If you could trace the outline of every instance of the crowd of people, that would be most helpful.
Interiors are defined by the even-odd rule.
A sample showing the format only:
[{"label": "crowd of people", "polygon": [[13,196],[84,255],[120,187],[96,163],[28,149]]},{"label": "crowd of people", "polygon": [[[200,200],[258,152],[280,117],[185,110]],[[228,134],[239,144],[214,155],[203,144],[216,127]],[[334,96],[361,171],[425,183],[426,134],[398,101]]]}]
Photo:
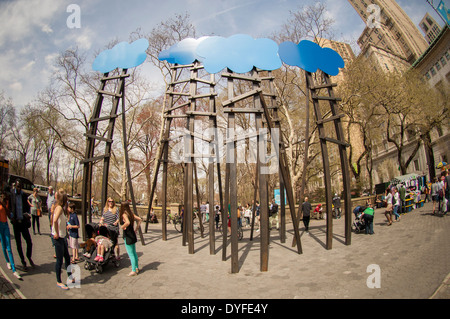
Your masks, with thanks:
[{"label": "crowd of people", "polygon": [[[16,267],[12,250],[8,219],[11,223],[17,250],[22,266],[22,271],[28,271],[27,260],[31,268],[35,267],[32,257],[33,249],[33,244],[29,229],[33,228],[33,235],[41,234],[39,219],[42,215],[42,201],[38,194],[38,189],[34,189],[31,195],[24,193],[20,181],[16,181],[9,193],[3,191],[0,195],[0,237],[7,266],[16,278],[23,280]],[[78,253],[80,246],[78,241],[80,224],[77,215],[75,204],[68,201],[68,197],[64,189],[59,189],[55,192],[50,185],[47,197],[48,216],[51,233],[51,244],[54,248],[55,268],[57,287],[66,290],[70,288],[61,280],[61,270],[64,264],[68,277],[74,282],[69,266],[80,261]],[[127,201],[122,202],[119,208],[111,196],[102,211],[99,224],[107,226],[111,231],[111,235],[101,244],[98,238],[97,243],[102,248],[97,255],[98,261],[103,257],[103,249],[114,249],[116,258],[120,259],[120,249],[118,244],[118,236],[122,230],[124,245],[131,262],[132,271],[127,275],[134,276],[139,273],[138,257],[136,251],[136,233],[142,218],[133,214]],[[407,212],[406,197],[407,191],[404,184],[388,187],[383,198],[356,207],[353,212],[356,218],[364,221],[366,234],[373,234],[374,207],[383,208],[387,225],[391,226],[394,222],[400,222],[403,214]],[[434,178],[430,185],[426,185],[423,191],[426,201],[430,196],[433,203],[433,215],[437,214],[446,215],[450,209],[450,176],[445,169],[439,177]],[[238,227],[251,227],[253,216],[255,220],[256,231],[260,232],[260,205],[257,200],[255,204],[238,205]],[[312,206],[307,196],[299,208],[300,217],[303,222],[305,232],[309,233]],[[274,198],[269,205],[269,230],[275,224],[279,229],[278,205]],[[332,200],[334,218],[341,218],[341,205],[339,196],[335,194]],[[209,221],[209,203],[202,203],[199,210],[200,216],[205,221]],[[323,219],[325,214],[322,205],[318,204],[312,213],[313,218]],[[221,216],[220,205],[214,204],[214,215],[216,227],[218,229]],[[22,246],[22,238],[25,242],[26,246],[25,255]],[[228,227],[231,226],[228,211]]]},{"label": "crowd of people", "polygon": [[[17,270],[11,243],[10,229],[8,223],[8,219],[12,226],[18,254],[22,265],[21,270],[25,272],[29,270],[27,261],[32,268],[37,267],[32,259],[33,249],[33,241],[29,230],[33,225],[33,235],[41,235],[39,219],[42,215],[42,200],[38,194],[39,190],[35,188],[30,196],[22,191],[22,183],[18,180],[12,186],[9,192],[3,191],[0,195],[0,238],[8,269],[12,270],[14,276],[20,280],[24,280]],[[48,216],[50,231],[51,245],[54,249],[56,286],[64,290],[69,290],[68,286],[63,283],[61,276],[63,265],[66,270],[68,278],[74,283],[76,279],[72,275],[70,265],[80,262],[79,251],[80,247],[79,238],[80,223],[77,215],[75,203],[69,201],[65,190],[61,188],[56,191],[50,186],[48,191],[47,200]],[[107,241],[113,243],[110,247],[114,247],[116,259],[120,259],[118,240],[119,233],[122,232],[124,245],[131,262],[132,271],[127,276],[136,276],[139,272],[138,257],[136,251],[136,232],[142,220],[139,216],[133,214],[127,201],[121,202],[120,209],[112,198],[108,198],[102,213],[99,224],[103,225],[112,230],[108,235]],[[103,253],[98,245],[97,261],[101,258]],[[22,244],[22,237],[26,244],[26,254],[24,255]],[[102,246],[102,251],[106,246]]]}]

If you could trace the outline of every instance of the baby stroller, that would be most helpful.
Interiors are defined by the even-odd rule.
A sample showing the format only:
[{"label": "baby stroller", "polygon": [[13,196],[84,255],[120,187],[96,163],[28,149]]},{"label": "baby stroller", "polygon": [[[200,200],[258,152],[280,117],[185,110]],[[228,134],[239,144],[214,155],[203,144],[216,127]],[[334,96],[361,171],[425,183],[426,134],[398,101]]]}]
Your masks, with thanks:
[{"label": "baby stroller", "polygon": [[353,212],[355,216],[355,219],[352,225],[355,232],[356,233],[360,233],[365,230],[365,223],[363,219],[361,217],[362,213],[365,209],[365,207],[361,206],[357,206],[354,210]]},{"label": "baby stroller", "polygon": [[111,239],[112,245],[105,253],[103,257],[103,261],[98,261],[94,259],[97,255],[97,247],[94,245],[84,247],[83,256],[85,256],[85,263],[84,268],[87,270],[91,270],[95,269],[97,273],[102,273],[105,266],[111,261],[116,267],[120,266],[119,260],[117,260],[114,252],[115,245],[117,245],[117,240],[118,234],[112,229],[102,225],[96,224],[87,224],[85,227],[86,234],[88,238],[94,238],[98,235],[100,235]]}]

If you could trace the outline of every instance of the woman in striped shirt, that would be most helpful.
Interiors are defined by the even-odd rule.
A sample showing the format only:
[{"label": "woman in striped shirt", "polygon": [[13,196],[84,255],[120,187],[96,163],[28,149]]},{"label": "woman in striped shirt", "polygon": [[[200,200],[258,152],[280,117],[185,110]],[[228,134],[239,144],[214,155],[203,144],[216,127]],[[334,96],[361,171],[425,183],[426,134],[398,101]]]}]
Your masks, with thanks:
[{"label": "woman in striped shirt", "polygon": [[101,224],[106,225],[110,232],[111,241],[115,247],[115,253],[116,259],[120,260],[120,252],[118,243],[119,229],[119,209],[116,205],[114,200],[109,196],[105,205],[100,223]]}]

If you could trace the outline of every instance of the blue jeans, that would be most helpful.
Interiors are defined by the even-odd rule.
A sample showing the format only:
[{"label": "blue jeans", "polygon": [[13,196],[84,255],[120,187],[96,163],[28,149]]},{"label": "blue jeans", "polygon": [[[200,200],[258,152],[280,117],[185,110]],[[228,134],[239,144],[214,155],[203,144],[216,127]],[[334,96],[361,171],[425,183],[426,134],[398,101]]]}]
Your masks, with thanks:
[{"label": "blue jeans", "polygon": [[393,210],[394,216],[395,214],[395,218],[397,221],[400,217],[399,213],[398,212],[400,206],[399,205],[395,205]]},{"label": "blue jeans", "polygon": [[12,251],[11,246],[10,232],[9,227],[7,222],[0,222],[0,239],[2,246],[4,255],[7,263],[10,263],[13,272],[17,271],[16,270]]},{"label": "blue jeans", "polygon": [[[67,239],[65,237],[63,238],[54,239],[55,252],[56,258],[55,272],[56,272],[57,283],[62,283],[61,278],[61,269],[63,264],[63,260],[64,260],[66,269],[67,271],[70,264],[70,255],[69,255]],[[69,272],[67,272],[68,276],[72,274]]]},{"label": "blue jeans", "polygon": [[373,224],[374,216],[365,214],[363,216],[365,224],[365,234],[374,234],[373,228]]}]

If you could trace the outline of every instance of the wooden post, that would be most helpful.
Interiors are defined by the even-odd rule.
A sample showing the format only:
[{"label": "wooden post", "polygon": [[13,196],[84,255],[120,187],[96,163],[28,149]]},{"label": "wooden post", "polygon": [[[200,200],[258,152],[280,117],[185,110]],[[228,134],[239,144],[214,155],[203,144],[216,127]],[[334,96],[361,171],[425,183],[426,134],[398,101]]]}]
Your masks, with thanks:
[{"label": "wooden post", "polygon": [[350,182],[349,164],[346,149],[346,145],[344,140],[344,136],[341,122],[340,117],[337,116],[338,114],[334,92],[333,92],[331,83],[330,78],[327,74],[323,73],[324,81],[327,86],[328,93],[331,98],[329,103],[331,108],[332,114],[335,118],[334,123],[336,134],[337,140],[342,142],[338,144],[340,156],[341,165],[343,180],[344,197],[345,213],[345,245],[351,245],[351,239],[352,207],[351,203]]},{"label": "wooden post", "polygon": [[[209,151],[210,151],[210,156],[208,164],[208,180],[209,216],[209,230],[210,252],[211,256],[215,254],[215,222],[214,187],[214,161],[215,147],[213,146],[217,144],[217,138],[215,128],[216,123],[215,120],[215,116],[209,115],[209,125],[210,133],[214,136],[211,139]],[[209,99],[209,111],[211,114],[216,112],[215,102],[215,98],[212,94],[214,93],[214,87],[215,77],[212,73],[210,76],[210,90],[211,96]]]},{"label": "wooden post", "polygon": [[[133,213],[138,216],[139,216],[136,205],[132,183],[131,171],[130,169],[128,153],[127,146],[128,144],[126,130],[127,129],[126,124],[126,118],[125,111],[126,113],[125,104],[125,82],[122,82],[122,127],[123,145],[123,149],[125,157],[125,162],[127,174],[128,186],[130,192],[130,196],[132,201]],[[142,246],[145,245],[145,242],[142,231],[140,225],[138,231],[140,238]],[[134,225],[133,226],[134,229]]]},{"label": "wooden post", "polygon": [[[229,201],[230,209],[231,239],[231,272],[236,273],[239,271],[238,254],[237,213],[237,166],[235,132],[235,114],[231,111],[228,115],[228,127],[226,147],[227,153],[226,157],[227,161],[227,165],[229,165]],[[234,90],[233,79],[228,79],[228,98],[231,99],[234,97]]]},{"label": "wooden post", "polygon": [[[330,172],[328,150],[326,140],[326,134],[324,126],[323,118],[320,109],[319,100],[316,96],[316,94],[312,94],[313,106],[314,108],[319,135],[324,173],[325,196],[326,198],[326,249],[332,249],[332,237],[333,233],[332,228],[333,219],[332,212],[332,205],[331,182],[331,177]],[[308,88],[314,90],[315,85],[311,73],[307,71],[306,75]]]}]

